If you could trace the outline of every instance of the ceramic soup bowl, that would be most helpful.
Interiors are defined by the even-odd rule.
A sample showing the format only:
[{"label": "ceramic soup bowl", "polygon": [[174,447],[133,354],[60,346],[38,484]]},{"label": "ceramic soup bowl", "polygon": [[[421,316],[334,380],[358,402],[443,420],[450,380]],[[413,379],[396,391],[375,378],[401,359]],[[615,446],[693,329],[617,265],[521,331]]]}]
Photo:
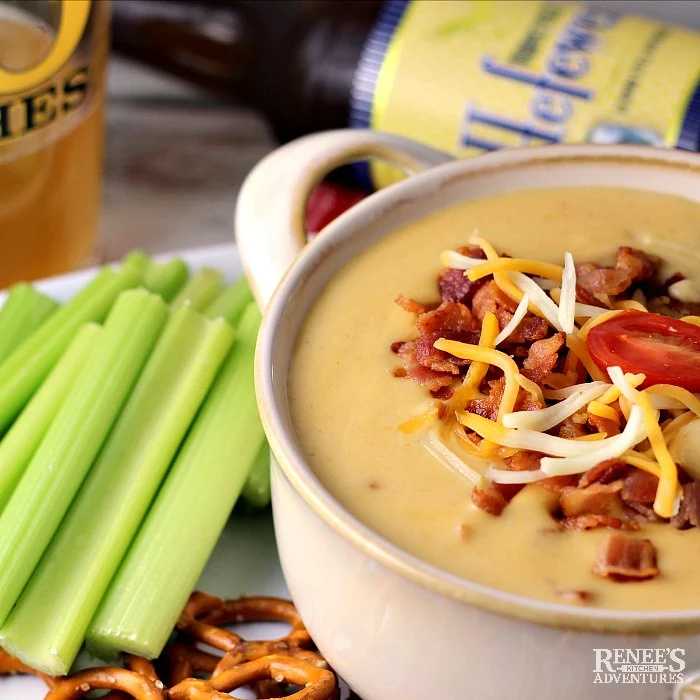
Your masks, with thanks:
[{"label": "ceramic soup bowl", "polygon": [[[700,157],[691,154],[634,147],[562,146],[499,152],[461,162],[423,145],[397,137],[365,131],[336,131],[303,138],[274,151],[251,172],[240,194],[236,215],[237,238],[243,260],[258,301],[265,309],[257,353],[256,382],[260,410],[272,451],[273,508],[277,541],[284,573],[293,597],[322,653],[364,700],[424,700],[428,698],[486,700],[662,699],[699,697],[689,688],[673,683],[594,683],[601,650],[650,648],[683,649],[683,683],[689,685],[700,668],[700,608],[684,611],[618,611],[553,604],[519,597],[460,578],[422,562],[378,536],[339,505],[312,472],[296,440],[287,399],[288,370],[296,338],[306,314],[329,280],[363,249],[406,224],[439,209],[471,199],[540,187],[620,186],[700,200]],[[304,246],[303,213],[310,190],[334,167],[366,157],[382,158],[404,169],[411,176],[369,197],[331,223],[311,244]]]}]

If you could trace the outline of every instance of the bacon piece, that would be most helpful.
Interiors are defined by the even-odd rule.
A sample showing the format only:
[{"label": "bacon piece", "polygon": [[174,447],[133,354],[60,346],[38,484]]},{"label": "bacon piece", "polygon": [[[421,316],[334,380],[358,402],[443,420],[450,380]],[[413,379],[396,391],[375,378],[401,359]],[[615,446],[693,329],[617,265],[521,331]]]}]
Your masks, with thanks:
[{"label": "bacon piece", "polygon": [[498,413],[504,390],[505,382],[504,377],[499,378],[488,382],[489,389],[486,397],[473,399],[467,402],[466,409],[468,412],[473,413],[493,421],[497,420]]},{"label": "bacon piece", "polygon": [[609,484],[595,483],[583,488],[573,487],[566,487],[562,489],[560,496],[560,506],[564,516],[569,517],[588,514],[600,514],[609,515],[621,506],[620,493],[622,486],[621,480]]},{"label": "bacon piece", "polygon": [[523,374],[534,382],[539,383],[554,369],[558,359],[558,352],[563,345],[565,340],[565,333],[557,333],[548,338],[533,342],[523,363]]},{"label": "bacon piece", "polygon": [[619,581],[637,581],[653,578],[659,574],[656,562],[656,549],[650,540],[646,539],[633,538],[617,533],[609,535],[600,545],[597,552],[597,558],[593,568],[593,573],[601,577]]},{"label": "bacon piece", "polygon": [[[473,344],[478,342],[478,333],[443,330],[424,335],[414,342],[416,360],[424,366],[437,371],[448,372],[452,374],[459,374],[459,368],[469,364],[470,360],[456,357],[434,347],[435,342],[441,338]],[[404,348],[399,351],[399,356],[403,356]]]},{"label": "bacon piece", "polygon": [[602,267],[596,265],[592,263],[579,263],[575,265],[578,285],[592,294],[601,294],[616,295],[621,293],[628,289],[632,282],[632,280],[628,272],[622,269]]},{"label": "bacon piece", "polygon": [[661,260],[656,256],[650,255],[638,249],[626,246],[622,246],[618,248],[616,259],[616,268],[625,271],[630,277],[632,282],[641,281],[645,281],[652,278],[656,273],[660,266]]},{"label": "bacon piece", "polygon": [[558,432],[559,437],[570,439],[576,438],[588,434],[588,431],[578,422],[574,420],[572,416],[569,416],[561,423]]},{"label": "bacon piece", "polygon": [[501,514],[504,509],[512,499],[525,486],[521,484],[490,484],[486,488],[482,488],[475,486],[472,491],[471,499],[474,505],[492,515],[497,516]]},{"label": "bacon piece", "polygon": [[[585,530],[594,529],[598,527],[605,527],[617,529],[623,529],[628,528],[631,524],[619,518],[604,514],[589,513],[562,519],[559,524],[563,529],[580,530]],[[634,526],[629,529],[637,529]]]},{"label": "bacon piece", "polygon": [[581,303],[599,307],[604,308],[604,306],[596,296],[584,288],[577,284],[576,289],[576,300]]},{"label": "bacon piece", "polygon": [[694,481],[683,485],[683,497],[679,511],[671,520],[671,524],[678,529],[686,529],[690,527],[700,527],[700,481]]},{"label": "bacon piece", "polygon": [[444,386],[437,390],[431,391],[431,395],[435,398],[439,400],[445,401],[451,398],[454,392],[450,387]]},{"label": "bacon piece", "polygon": [[[527,315],[516,327],[507,339],[503,340],[503,344],[515,344],[519,345],[539,340],[546,338],[549,331],[549,327],[547,321],[543,318],[532,315]],[[501,330],[512,320],[513,314],[504,307],[498,306],[495,313]]]},{"label": "bacon piece", "polygon": [[543,479],[537,482],[537,485],[541,486],[551,492],[558,494],[566,487],[575,486],[577,479],[577,475],[562,475],[560,476],[554,476]]},{"label": "bacon piece", "polygon": [[[468,257],[482,260],[486,260],[487,258],[486,254],[481,247],[473,245],[468,245],[466,246],[460,246],[457,250],[460,254]],[[503,257],[509,257],[504,255]]]},{"label": "bacon piece", "polygon": [[[436,309],[420,314],[416,320],[416,324],[422,335],[437,333],[445,330],[463,332],[476,331],[479,327],[468,307],[460,303],[449,301],[443,301]],[[480,334],[477,332],[475,338],[477,343]]]},{"label": "bacon piece", "polygon": [[522,450],[504,460],[506,466],[509,470],[518,471],[538,470],[540,466],[540,461],[543,455],[541,453],[527,450]]},{"label": "bacon piece", "polygon": [[494,281],[491,280],[475,292],[472,301],[472,314],[481,322],[487,312],[496,313],[499,307],[503,307],[512,314],[517,309],[517,303],[501,291]]},{"label": "bacon piece", "polygon": [[612,420],[607,418],[591,414],[587,414],[587,421],[598,433],[605,433],[609,437],[619,434],[620,430],[618,424]]},{"label": "bacon piece", "polygon": [[658,486],[659,479],[652,474],[634,468],[624,479],[621,494],[622,499],[627,503],[633,503],[650,504],[654,502]]},{"label": "bacon piece", "polygon": [[[629,469],[626,463],[616,458],[613,458],[602,461],[590,469],[581,476],[578,484],[579,488],[584,488],[594,483],[609,484],[623,477]],[[622,494],[624,500],[624,484],[623,482]]]},{"label": "bacon piece", "polygon": [[409,298],[400,293],[394,302],[405,310],[416,315],[425,313],[437,307],[437,304],[425,304]]},{"label": "bacon piece", "polygon": [[644,504],[631,502],[629,503],[625,502],[623,508],[623,509],[627,518],[638,523],[657,523],[664,522],[664,519],[657,515],[654,511],[652,507]]},{"label": "bacon piece", "polygon": [[438,279],[438,285],[440,290],[440,294],[443,301],[458,302],[464,304],[470,302],[474,295],[486,282],[486,277],[476,281],[472,281],[464,275],[464,271],[453,268],[446,268],[440,272]]},{"label": "bacon piece", "polygon": [[391,351],[396,354],[398,354],[400,350],[403,346],[406,343],[403,341],[397,341],[393,343],[392,343],[390,347]]},{"label": "bacon piece", "polygon": [[399,351],[400,356],[407,376],[414,381],[432,391],[437,391],[443,387],[451,386],[453,379],[453,374],[437,371],[420,363],[417,358],[416,342],[412,341],[403,344]]},{"label": "bacon piece", "polygon": [[593,594],[585,590],[569,589],[559,589],[554,593],[560,598],[569,603],[576,604],[585,604],[591,602],[593,599]]}]

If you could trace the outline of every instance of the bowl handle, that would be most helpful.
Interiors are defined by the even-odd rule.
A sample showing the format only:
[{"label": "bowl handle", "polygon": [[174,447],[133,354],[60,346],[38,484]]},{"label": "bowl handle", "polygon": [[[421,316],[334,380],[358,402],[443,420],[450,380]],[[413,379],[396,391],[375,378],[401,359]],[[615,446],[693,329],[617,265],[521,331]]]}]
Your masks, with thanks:
[{"label": "bowl handle", "polygon": [[379,158],[411,174],[454,160],[453,156],[403,137],[369,130],[344,129],[315,134],[298,139],[279,148],[260,161],[249,174],[243,184],[237,202],[235,220],[236,238],[245,269],[256,299],[261,309],[266,305],[279,282],[306,243],[305,214],[307,200],[314,187],[331,171],[341,165],[369,158]]}]

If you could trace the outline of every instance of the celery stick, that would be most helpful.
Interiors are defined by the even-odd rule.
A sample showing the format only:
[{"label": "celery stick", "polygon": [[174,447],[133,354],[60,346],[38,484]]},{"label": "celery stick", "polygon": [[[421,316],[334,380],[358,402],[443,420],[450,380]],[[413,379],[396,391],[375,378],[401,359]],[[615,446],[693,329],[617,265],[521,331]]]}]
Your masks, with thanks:
[{"label": "celery stick", "polygon": [[245,277],[241,276],[235,283],[228,287],[205,308],[203,314],[209,318],[215,318],[220,317],[224,318],[235,327],[239,322],[242,315],[247,305],[253,301],[252,293]]},{"label": "celery stick", "polygon": [[121,291],[139,285],[142,277],[131,265],[116,271],[106,267],[71,300],[53,314],[18,348],[0,365],[0,435],[5,431],[46,377],[74,337],[79,327],[87,321],[102,322]]},{"label": "celery stick", "polygon": [[242,491],[241,496],[248,505],[256,509],[264,508],[270,503],[271,497],[270,462],[270,453],[269,446],[265,440],[261,447],[249,473]]},{"label": "celery stick", "polygon": [[31,285],[20,283],[10,288],[7,298],[0,312],[0,363],[4,360],[32,334],[58,307],[57,303],[35,289]]},{"label": "celery stick", "polygon": [[95,345],[102,329],[98,324],[88,323],[81,328],[64,354],[0,443],[0,514],[2,512],[13,491],[50,426],[75,379]]},{"label": "celery stick", "polygon": [[194,309],[200,311],[204,309],[211,304],[214,299],[220,294],[223,289],[223,282],[221,273],[217,270],[212,268],[203,268],[192,277],[182,289],[173,301],[173,306],[176,308],[181,305],[187,303]]},{"label": "celery stick", "polygon": [[0,633],[0,642],[11,653],[30,665],[52,675],[65,675],[70,669],[83,642],[87,627],[143,518],[177,449],[215,377],[233,341],[234,331],[224,319],[210,321],[186,307],[180,307],[168,324],[114,429],[58,531]]},{"label": "celery stick", "polygon": [[168,314],[168,307],[159,297],[140,288],[122,293],[111,311],[94,349],[90,355],[0,517],[0,625],[4,622],[58,527],[117,417],[152,349]]},{"label": "celery stick", "polygon": [[152,263],[145,274],[144,285],[148,290],[158,294],[167,302],[171,302],[187,282],[189,277],[189,271],[185,262],[180,259],[174,259],[164,263]]},{"label": "celery stick", "polygon": [[253,377],[254,350],[260,314],[252,303],[246,310],[237,332],[237,339],[152,507],[90,625],[87,643],[101,656],[108,658],[124,649],[149,658],[158,656],[211,553],[240,492],[263,439],[263,433],[256,407]]},{"label": "celery stick", "polygon": [[126,266],[131,267],[139,273],[143,278],[152,264],[152,260],[150,256],[144,252],[139,250],[133,250],[124,257],[121,262],[122,266]]}]

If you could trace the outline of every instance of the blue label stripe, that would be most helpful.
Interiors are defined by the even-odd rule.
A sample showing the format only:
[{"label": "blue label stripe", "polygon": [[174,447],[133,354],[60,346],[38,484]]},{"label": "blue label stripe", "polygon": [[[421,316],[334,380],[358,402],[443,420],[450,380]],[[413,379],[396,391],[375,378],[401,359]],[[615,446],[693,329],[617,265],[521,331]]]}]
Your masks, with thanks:
[{"label": "blue label stripe", "polygon": [[[355,73],[350,105],[349,124],[352,128],[370,128],[372,111],[378,78],[389,46],[411,0],[388,0],[382,8],[375,24],[367,39]],[[368,163],[364,162],[355,164],[356,173],[362,184],[372,188],[371,178]]]},{"label": "blue label stripe", "polygon": [[676,147],[681,150],[696,152],[700,151],[700,82],[699,82],[688,104]]}]

